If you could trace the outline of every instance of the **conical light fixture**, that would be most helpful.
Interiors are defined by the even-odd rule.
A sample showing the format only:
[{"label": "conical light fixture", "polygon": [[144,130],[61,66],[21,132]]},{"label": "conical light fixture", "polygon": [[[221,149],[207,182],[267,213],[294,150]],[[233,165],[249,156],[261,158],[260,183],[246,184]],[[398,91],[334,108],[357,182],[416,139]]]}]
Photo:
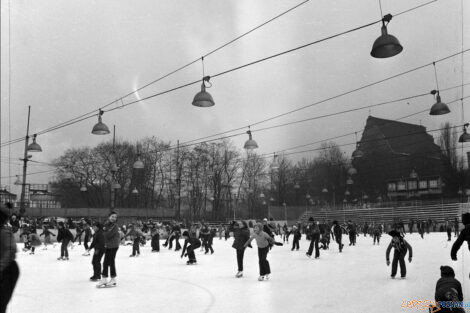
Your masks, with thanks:
[{"label": "conical light fixture", "polygon": [[115,180],[112,184],[112,189],[120,189],[121,187],[121,185],[116,181]]},{"label": "conical light fixture", "polygon": [[98,119],[98,123],[94,125],[93,129],[92,130],[92,134],[97,135],[105,135],[110,133],[109,129],[108,129],[107,125],[102,122],[102,116],[104,112],[100,109],[99,112]]},{"label": "conical light fixture", "polygon": [[246,132],[249,136],[249,139],[245,142],[244,147],[244,149],[248,150],[252,150],[258,148],[258,144],[252,138],[251,130],[250,129]]},{"label": "conical light fixture", "polygon": [[352,156],[353,159],[359,158],[363,157],[364,153],[359,149],[359,142],[357,142],[356,147],[357,148],[353,151]]},{"label": "conical light fixture", "polygon": [[462,143],[466,142],[470,142],[470,136],[467,132],[467,128],[469,125],[469,123],[465,123],[467,124],[464,124],[463,129],[463,133],[459,138],[458,142]]},{"label": "conical light fixture", "polygon": [[300,189],[300,185],[297,183],[295,183],[294,188],[295,189]]},{"label": "conical light fixture", "polygon": [[[209,107],[214,106],[215,103],[211,95],[207,92],[206,91],[206,87],[205,82],[209,82],[211,76],[207,76],[202,79],[201,91],[196,94],[193,99],[192,104],[193,106],[202,107]],[[207,88],[208,88],[212,87],[211,86],[210,84]]]},{"label": "conical light fixture", "polygon": [[322,193],[328,193],[328,189],[325,187],[322,189]]},{"label": "conical light fixture", "polygon": [[[373,44],[372,51],[371,49],[370,55],[375,58],[387,58],[392,57],[400,53],[403,49],[403,48],[399,41],[395,36],[388,34],[387,26],[392,18],[392,14],[386,14],[382,19],[381,36],[376,39]],[[387,25],[384,23],[387,22]]]},{"label": "conical light fixture", "polygon": [[411,173],[410,174],[410,178],[413,179],[417,179],[418,177],[418,175],[416,171],[414,170],[416,169],[412,169]]},{"label": "conical light fixture", "polygon": [[37,134],[34,134],[33,137],[33,141],[29,146],[28,144],[27,151],[30,152],[42,152],[42,149],[39,144],[37,144],[36,140]]},{"label": "conical light fixture", "polygon": [[132,194],[138,194],[139,193],[137,189],[136,188],[135,186],[133,190],[132,189]]},{"label": "conical light fixture", "polygon": [[134,162],[133,167],[135,169],[142,169],[144,168],[144,164],[141,159],[141,154],[139,152],[139,148],[137,148],[137,160]]},{"label": "conical light fixture", "polygon": [[265,198],[265,197],[264,193],[260,193],[259,197],[262,199]]},{"label": "conical light fixture", "polygon": [[349,190],[346,190],[345,192],[345,196],[349,196],[350,194]]},{"label": "conical light fixture", "polygon": [[87,187],[84,185],[83,184],[80,188],[81,193],[82,192],[86,192],[87,191]]},{"label": "conical light fixture", "polygon": [[274,202],[275,199],[272,197],[268,200],[270,200],[270,202]]},{"label": "conical light fixture", "polygon": [[22,182],[19,175],[16,175],[16,179],[14,183],[14,185],[22,185]]},{"label": "conical light fixture", "polygon": [[279,165],[278,156],[274,153],[273,161],[271,165],[270,166],[272,170],[276,170],[279,169]]},{"label": "conical light fixture", "polygon": [[351,177],[350,177],[346,180],[346,184],[348,185],[352,185],[354,183]]},{"label": "conical light fixture", "polygon": [[357,170],[353,167],[352,167],[350,168],[349,168],[347,172],[348,174],[348,175],[352,176],[357,174]]},{"label": "conical light fixture", "polygon": [[441,96],[440,98],[439,90],[434,90],[430,92],[432,93],[430,94],[436,95],[436,103],[432,105],[429,115],[442,115],[450,113],[450,110],[447,105],[441,101]]}]

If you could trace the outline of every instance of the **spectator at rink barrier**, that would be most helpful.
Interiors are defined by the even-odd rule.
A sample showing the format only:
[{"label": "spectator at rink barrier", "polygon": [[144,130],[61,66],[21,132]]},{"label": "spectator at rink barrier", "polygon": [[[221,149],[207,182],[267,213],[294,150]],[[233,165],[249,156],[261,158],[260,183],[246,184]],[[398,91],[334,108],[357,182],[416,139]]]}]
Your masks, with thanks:
[{"label": "spectator at rink barrier", "polygon": [[[470,213],[464,213],[466,214],[462,214],[462,222],[465,226],[465,228],[460,232],[459,236],[455,242],[454,243],[451,250],[451,259],[455,261],[457,260],[457,253],[459,250],[464,241],[467,241],[468,247],[470,251]],[[469,276],[470,278],[470,273]]]},{"label": "spectator at rink barrier", "polygon": [[444,313],[449,312],[466,312],[462,310],[456,310],[463,305],[462,304],[463,298],[462,287],[459,281],[455,278],[455,274],[453,269],[449,266],[440,266],[441,278],[437,281],[435,291],[435,301],[439,303],[444,302],[452,302],[453,306],[452,308],[448,308],[447,305],[441,305],[440,308],[441,308],[440,312]]}]

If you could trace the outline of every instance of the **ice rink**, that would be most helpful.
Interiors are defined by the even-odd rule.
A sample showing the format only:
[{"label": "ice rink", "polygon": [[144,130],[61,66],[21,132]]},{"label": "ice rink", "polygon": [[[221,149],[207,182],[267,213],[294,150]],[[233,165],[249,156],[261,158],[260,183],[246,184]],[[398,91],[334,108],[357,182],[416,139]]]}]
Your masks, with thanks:
[{"label": "ice rink", "polygon": [[258,260],[256,244],[245,252],[244,278],[234,278],[237,271],[235,250],[231,246],[233,239],[225,240],[214,239],[215,253],[206,255],[198,249],[197,253],[198,265],[186,266],[186,258],[180,259],[180,253],[161,247],[161,253],[150,253],[150,241],[141,250],[141,257],[130,258],[132,246],[121,246],[116,257],[118,287],[97,290],[95,282],[90,282],[88,278],[92,275],[91,256],[83,257],[84,247],[76,245],[70,252],[70,261],[56,261],[60,253],[59,245],[44,251],[40,246],[34,255],[22,251],[23,244],[18,245],[17,259],[21,271],[19,280],[7,312],[87,313],[94,312],[183,312],[187,313],[212,312],[259,312],[358,312],[429,312],[417,306],[410,308],[402,307],[406,301],[421,300],[434,300],[435,283],[440,276],[440,265],[449,265],[453,267],[457,279],[462,283],[465,303],[470,301],[470,254],[465,242],[459,253],[457,262],[450,260],[450,250],[455,238],[449,244],[445,233],[432,233],[421,239],[417,234],[407,235],[405,239],[412,245],[414,255],[412,263],[407,263],[408,274],[406,280],[390,279],[390,269],[385,262],[385,252],[391,238],[387,235],[382,235],[380,246],[373,246],[371,237],[359,236],[355,247],[348,247],[348,237],[343,235],[344,251],[340,254],[336,243],[331,243],[330,250],[322,250],[320,259],[308,259],[305,254],[308,244],[303,235],[299,251],[291,251],[290,243],[280,247],[274,247],[268,255],[272,273],[269,281],[258,282]]}]

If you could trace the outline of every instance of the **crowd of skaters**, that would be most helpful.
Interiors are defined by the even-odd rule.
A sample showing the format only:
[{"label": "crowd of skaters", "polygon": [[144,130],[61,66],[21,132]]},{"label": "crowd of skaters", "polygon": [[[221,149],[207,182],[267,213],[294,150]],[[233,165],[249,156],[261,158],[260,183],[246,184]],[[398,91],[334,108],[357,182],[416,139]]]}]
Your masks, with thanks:
[{"label": "crowd of skaters", "polygon": [[[140,247],[149,241],[153,252],[159,252],[161,235],[166,234],[166,240],[162,246],[171,250],[181,251],[181,258],[188,257],[187,265],[197,264],[196,252],[200,247],[201,253],[214,254],[213,242],[216,237],[227,240],[232,233],[237,267],[236,278],[243,278],[243,259],[246,248],[252,248],[251,241],[256,240],[258,251],[259,281],[269,280],[271,272],[268,256],[269,251],[274,247],[289,243],[289,238],[292,234],[292,245],[288,245],[292,251],[301,249],[300,242],[304,234],[309,242],[308,247],[304,247],[307,257],[320,258],[321,250],[329,250],[331,242],[337,243],[340,254],[345,246],[343,236],[349,239],[349,246],[355,247],[357,237],[361,235],[370,236],[373,244],[380,244],[380,238],[385,233],[392,237],[386,251],[386,265],[392,265],[390,278],[395,278],[399,265],[401,278],[406,278],[406,255],[412,261],[412,247],[405,239],[405,223],[401,220],[397,220],[392,223],[356,223],[350,220],[342,223],[335,221],[315,221],[312,217],[305,223],[296,223],[290,226],[265,219],[256,223],[244,221],[233,221],[226,225],[210,225],[203,222],[187,223],[172,221],[164,223],[150,220],[145,221],[137,220],[126,225],[117,226],[117,212],[111,212],[105,223],[84,218],[78,221],[53,219],[38,219],[23,217],[14,214],[10,216],[3,209],[1,222],[2,228],[2,254],[0,258],[0,285],[6,297],[2,297],[0,313],[4,312],[13,291],[19,271],[15,261],[16,246],[11,235],[18,232],[23,239],[25,252],[34,253],[36,248],[42,244],[40,237],[44,236],[44,249],[53,243],[51,237],[55,236],[61,247],[59,260],[68,260],[68,249],[81,244],[83,238],[84,256],[90,255],[93,250],[92,264],[93,274],[89,280],[98,281],[97,287],[113,287],[117,285],[116,278],[117,274],[115,260],[118,249],[123,245],[130,245],[131,257],[139,257]],[[452,260],[457,260],[457,253],[464,241],[468,242],[470,250],[470,213],[462,215],[463,230],[459,233],[459,219],[447,220],[441,225],[432,220],[410,220],[407,226],[410,234],[416,229],[422,237],[432,230],[446,231],[450,240],[452,233],[458,237],[452,247],[451,256]],[[460,283],[456,280],[451,267],[442,266],[441,271],[441,278],[436,286],[436,301],[463,301]],[[75,237],[69,229],[76,229]],[[276,241],[276,236],[281,236],[281,242]],[[57,229],[57,235],[53,234],[52,229]],[[393,249],[392,262],[389,254]],[[182,247],[179,240],[184,240]],[[459,312],[454,308],[453,312]]]}]

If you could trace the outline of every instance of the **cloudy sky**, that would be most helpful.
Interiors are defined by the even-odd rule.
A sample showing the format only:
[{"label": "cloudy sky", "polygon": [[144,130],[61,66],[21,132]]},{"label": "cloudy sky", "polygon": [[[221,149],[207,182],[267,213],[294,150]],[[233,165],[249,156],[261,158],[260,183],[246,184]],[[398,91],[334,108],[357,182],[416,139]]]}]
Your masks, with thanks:
[{"label": "cloudy sky", "polygon": [[[1,6],[1,143],[25,136],[28,104],[32,107],[30,133],[38,132],[102,107],[146,84],[202,56],[262,23],[302,2],[298,0],[205,0],[88,0],[74,1],[52,0],[3,0]],[[394,17],[388,27],[389,32],[399,39],[404,48],[402,53],[392,58],[376,60],[370,56],[371,44],[380,34],[380,23],[284,55],[213,78],[210,92],[217,104],[212,108],[198,108],[191,105],[192,98],[200,88],[199,83],[104,114],[103,120],[110,128],[115,124],[118,138],[132,141],[147,136],[154,136],[175,143],[177,139],[182,142],[254,124],[271,117],[297,109],[452,55],[470,47],[470,4],[462,0],[439,0],[430,4]],[[254,139],[259,143],[259,153],[270,153],[362,130],[368,115],[391,119],[395,119],[430,108],[434,101],[431,95],[372,108],[267,130],[259,130],[267,127],[425,93],[436,88],[433,66],[426,67],[367,88],[252,127]],[[378,0],[310,0],[294,10],[205,58],[205,75],[214,75],[292,48],[379,20],[381,16]],[[112,136],[96,136],[89,133],[97,120],[93,118],[42,135],[37,138],[44,151],[33,156],[35,161],[50,162],[69,148],[99,144]],[[200,61],[124,99],[121,103],[128,103],[202,78],[202,66]],[[462,84],[462,61],[464,66],[464,83],[470,83],[470,52],[436,63],[440,90]],[[14,175],[22,173],[19,159],[23,155],[24,142],[1,147],[1,185],[14,183]],[[462,113],[461,102],[450,103],[451,115],[431,116],[425,112],[403,120],[410,123],[422,124],[429,130],[439,128],[442,123],[461,124]],[[427,2],[423,0],[382,0],[383,13],[394,15]],[[441,92],[443,102],[451,102],[470,95],[470,85]],[[52,173],[29,175],[28,182],[45,183],[52,178]],[[50,170],[47,166],[29,163],[28,173]],[[247,138],[243,135],[232,138],[234,145],[241,147]],[[335,140],[339,145],[354,142],[353,135]],[[466,121],[470,120],[470,107],[466,99]],[[291,155],[295,159],[314,155],[305,153]],[[343,146],[348,155],[353,150],[353,146]],[[299,150],[316,148],[317,144]]]}]

